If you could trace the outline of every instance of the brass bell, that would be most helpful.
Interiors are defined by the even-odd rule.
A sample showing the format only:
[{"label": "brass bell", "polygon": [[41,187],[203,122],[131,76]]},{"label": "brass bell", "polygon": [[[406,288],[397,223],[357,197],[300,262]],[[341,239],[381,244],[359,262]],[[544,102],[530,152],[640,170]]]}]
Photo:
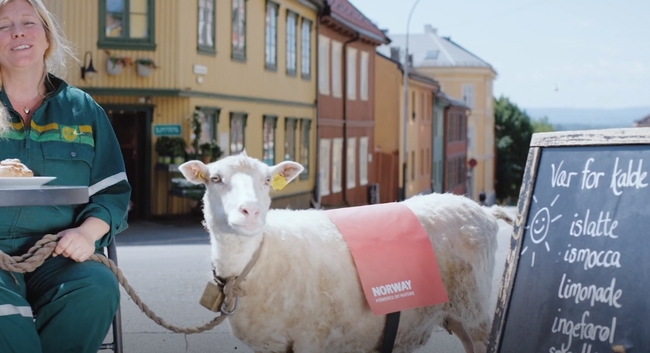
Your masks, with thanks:
[{"label": "brass bell", "polygon": [[214,312],[220,312],[223,303],[225,299],[225,295],[223,292],[223,286],[220,285],[213,281],[208,281],[206,286],[202,295],[199,303],[204,307]]}]

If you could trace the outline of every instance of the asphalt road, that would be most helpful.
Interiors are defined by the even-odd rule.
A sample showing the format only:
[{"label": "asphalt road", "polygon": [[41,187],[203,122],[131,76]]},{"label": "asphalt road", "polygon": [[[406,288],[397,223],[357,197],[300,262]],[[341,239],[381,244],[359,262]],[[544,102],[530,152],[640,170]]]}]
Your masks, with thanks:
[{"label": "asphalt road", "polygon": [[[136,222],[126,231],[118,236],[118,264],[127,280],[150,309],[170,324],[181,327],[197,327],[217,316],[199,305],[198,301],[210,276],[210,250],[208,234],[201,226],[197,218],[182,221],[150,222]],[[144,315],[122,288],[122,309],[124,344],[124,352],[129,353],[206,353],[210,352],[227,353],[254,353],[229,332],[228,324],[224,323],[212,330],[204,333],[187,335],[173,333],[163,328]],[[500,285],[512,227],[500,221],[501,228],[498,237],[497,264],[493,280],[493,304]],[[464,353],[458,339],[439,328],[427,345],[420,349],[418,353],[431,352]],[[508,208],[509,213],[514,217],[515,208]]]}]

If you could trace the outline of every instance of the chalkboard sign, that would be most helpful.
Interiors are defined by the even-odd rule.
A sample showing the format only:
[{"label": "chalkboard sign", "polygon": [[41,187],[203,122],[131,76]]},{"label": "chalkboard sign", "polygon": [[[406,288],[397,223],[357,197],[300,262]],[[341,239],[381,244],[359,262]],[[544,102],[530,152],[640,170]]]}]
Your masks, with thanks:
[{"label": "chalkboard sign", "polygon": [[650,352],[650,129],[646,128],[622,129],[534,134],[531,143],[505,270],[494,319],[488,351],[494,353],[556,353]]}]

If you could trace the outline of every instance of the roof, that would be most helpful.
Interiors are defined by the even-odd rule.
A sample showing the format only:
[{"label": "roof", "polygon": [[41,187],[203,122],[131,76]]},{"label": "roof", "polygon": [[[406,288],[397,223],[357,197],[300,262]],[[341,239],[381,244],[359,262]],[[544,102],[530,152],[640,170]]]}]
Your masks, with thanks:
[{"label": "roof", "polygon": [[452,98],[447,95],[442,91],[438,91],[436,94],[436,100],[441,102],[444,106],[448,105],[455,106],[463,108],[470,109],[463,101],[460,101]]},{"label": "roof", "polygon": [[327,3],[331,9],[330,16],[338,22],[369,38],[381,43],[387,44],[391,42],[390,38],[363,14],[347,0],[327,0]]},{"label": "roof", "polygon": [[[494,70],[490,64],[468,50],[459,45],[448,37],[442,37],[438,35],[437,30],[430,25],[426,25],[424,33],[420,34],[409,34],[409,43],[408,51],[413,57],[413,67],[482,67]],[[391,35],[392,41],[390,45],[383,45],[376,49],[386,55],[390,55],[390,47],[401,47],[400,55],[403,61],[404,50],[406,39],[406,35],[400,34]]]},{"label": "roof", "polygon": [[[410,68],[408,74],[410,78],[424,83],[429,84],[440,87],[439,82],[434,79],[419,72],[414,68]],[[377,54],[382,57],[389,61],[394,63],[402,73],[404,72],[403,68],[403,64],[399,62],[388,56],[378,52]]]}]

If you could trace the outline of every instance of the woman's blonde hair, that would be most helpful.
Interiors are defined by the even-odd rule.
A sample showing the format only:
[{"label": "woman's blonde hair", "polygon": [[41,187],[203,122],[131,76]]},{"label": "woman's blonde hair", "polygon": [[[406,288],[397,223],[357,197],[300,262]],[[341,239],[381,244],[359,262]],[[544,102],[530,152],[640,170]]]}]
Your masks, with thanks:
[{"label": "woman's blonde hair", "polygon": [[[66,72],[66,61],[69,59],[77,60],[72,50],[59,25],[56,21],[53,14],[47,9],[42,0],[26,0],[34,8],[44,27],[46,38],[49,44],[49,48],[45,51],[44,56],[45,67],[44,76],[49,72],[59,76],[65,76]],[[10,128],[9,121],[9,115],[6,108],[0,104],[0,136],[4,135]],[[0,0],[0,8],[7,4],[17,0]]]}]

